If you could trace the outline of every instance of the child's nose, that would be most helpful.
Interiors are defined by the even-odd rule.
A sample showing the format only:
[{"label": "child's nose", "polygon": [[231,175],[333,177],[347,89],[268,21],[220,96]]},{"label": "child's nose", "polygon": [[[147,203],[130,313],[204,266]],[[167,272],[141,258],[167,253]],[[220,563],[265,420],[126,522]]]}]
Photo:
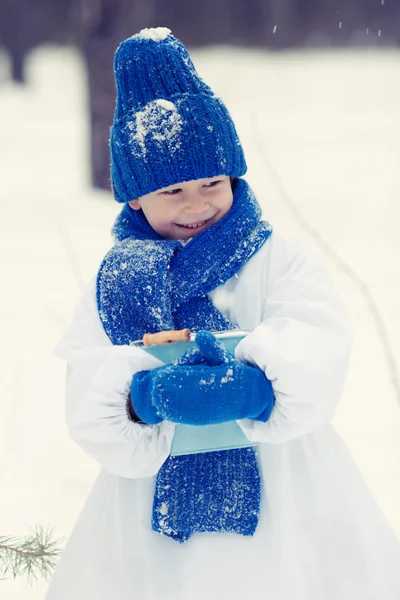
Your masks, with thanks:
[{"label": "child's nose", "polygon": [[191,214],[202,214],[208,209],[209,205],[208,200],[200,195],[195,195],[197,196],[192,196],[187,199],[186,208],[185,206],[186,213]]}]

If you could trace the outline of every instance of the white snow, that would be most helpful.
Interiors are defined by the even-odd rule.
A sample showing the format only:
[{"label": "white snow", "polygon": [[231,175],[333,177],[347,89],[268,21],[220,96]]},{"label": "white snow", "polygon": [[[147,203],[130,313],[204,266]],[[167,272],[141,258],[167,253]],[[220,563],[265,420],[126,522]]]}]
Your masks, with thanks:
[{"label": "white snow", "polygon": [[151,39],[158,42],[163,40],[171,34],[171,30],[165,27],[159,27],[157,28],[145,28],[141,30],[138,34],[133,35],[131,39],[134,38],[139,37],[147,39]]},{"label": "white snow", "polygon": [[157,105],[167,110],[173,111],[176,110],[176,107],[174,103],[170,101],[163,99],[157,99],[155,102]]},{"label": "white snow", "polygon": [[[212,49],[195,53],[194,63],[215,92],[227,103],[245,147],[249,169],[247,177],[264,208],[265,215],[279,232],[300,242],[332,271],[353,324],[354,346],[349,375],[335,423],[394,529],[400,536],[400,483],[397,472],[400,459],[400,414],[383,345],[376,328],[369,301],[354,275],[360,278],[376,304],[388,334],[397,370],[400,356],[400,273],[398,224],[400,220],[398,161],[400,132],[400,67],[397,51],[274,53]],[[66,329],[81,290],[96,271],[104,254],[111,247],[110,226],[121,207],[106,192],[94,191],[89,186],[87,95],[82,59],[72,50],[47,48],[33,54],[28,65],[29,87],[2,81],[0,111],[2,178],[2,201],[0,225],[0,248],[2,281],[1,312],[2,353],[0,371],[0,534],[24,535],[33,523],[52,524],[58,537],[68,537],[100,468],[70,439],[64,420],[64,363],[51,356],[51,350]],[[0,581],[0,596],[12,600],[43,600],[46,581],[31,588],[23,579]]]},{"label": "white snow", "polygon": [[199,383],[203,386],[211,386],[215,383],[216,379],[215,375],[214,374],[210,377],[206,379],[201,379]]},{"label": "white snow", "polygon": [[225,376],[221,378],[221,384],[225,384],[229,382],[234,380],[233,374],[233,370],[230,366],[226,371],[226,375]]},{"label": "white snow", "polygon": [[168,515],[168,506],[166,502],[162,502],[159,508],[159,512],[163,515]]},{"label": "white snow", "polygon": [[[131,140],[136,144],[133,147],[133,153],[146,156],[147,152],[147,137],[151,138],[162,143],[167,143],[169,150],[172,152],[176,151],[181,145],[179,135],[182,129],[182,119],[174,103],[170,101],[162,99],[158,99],[148,103],[142,111],[137,111],[134,115],[134,120],[127,122],[127,126],[131,132]],[[139,153],[137,148],[136,143],[139,144]]]}]

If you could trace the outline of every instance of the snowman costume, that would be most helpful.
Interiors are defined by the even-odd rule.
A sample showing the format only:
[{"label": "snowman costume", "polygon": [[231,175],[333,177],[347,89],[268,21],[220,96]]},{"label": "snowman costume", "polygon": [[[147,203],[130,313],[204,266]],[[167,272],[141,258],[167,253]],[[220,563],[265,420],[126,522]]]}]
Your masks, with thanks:
[{"label": "snowman costume", "polygon": [[[45,600],[171,599],[180,600],[263,597],[273,600],[396,600],[400,597],[400,546],[344,444],[330,423],[339,402],[347,371],[351,344],[349,325],[331,278],[312,258],[271,230],[228,274],[202,297],[231,326],[251,331],[236,347],[235,357],[238,362],[261,370],[272,387],[274,402],[265,418],[241,418],[236,420],[249,441],[256,443],[255,455],[262,486],[257,527],[249,535],[222,529],[192,534],[183,544],[151,526],[157,476],[168,461],[176,424],[165,418],[152,425],[132,420],[128,405],[132,381],[139,372],[159,369],[162,363],[140,348],[129,345],[129,336],[116,342],[107,326],[111,313],[102,306],[99,294],[99,274],[92,280],[77,307],[71,326],[54,351],[67,362],[66,420],[71,436],[102,468],[74,528],[52,578]],[[128,239],[149,240],[145,222],[131,231],[126,201],[177,182],[225,174],[240,179],[247,167],[229,112],[198,76],[183,45],[165,29],[145,30],[122,43],[116,54],[117,105],[110,141],[113,192],[124,208],[114,228],[117,252]]]}]

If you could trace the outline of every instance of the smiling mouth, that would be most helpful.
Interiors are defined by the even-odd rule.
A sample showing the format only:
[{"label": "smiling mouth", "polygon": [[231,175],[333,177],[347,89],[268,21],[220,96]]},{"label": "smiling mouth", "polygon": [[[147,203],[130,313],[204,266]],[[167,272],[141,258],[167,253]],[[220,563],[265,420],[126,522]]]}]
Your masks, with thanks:
[{"label": "smiling mouth", "polygon": [[180,227],[186,229],[196,229],[201,227],[205,225],[209,219],[207,220],[205,220],[195,223],[183,225],[184,224],[176,224]]}]

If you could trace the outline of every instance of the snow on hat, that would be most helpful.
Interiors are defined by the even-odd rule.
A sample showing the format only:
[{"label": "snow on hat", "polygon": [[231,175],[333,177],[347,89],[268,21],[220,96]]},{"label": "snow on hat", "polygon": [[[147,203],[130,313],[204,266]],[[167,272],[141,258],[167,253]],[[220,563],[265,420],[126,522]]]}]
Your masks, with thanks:
[{"label": "snow on hat", "polygon": [[126,202],[151,192],[180,182],[223,175],[238,177],[244,174],[247,168],[242,148],[232,119],[226,107],[199,76],[185,47],[167,28],[145,29],[121,43],[115,52],[114,67],[117,92],[115,112],[110,138],[111,168],[111,181],[115,199],[119,202]]}]

